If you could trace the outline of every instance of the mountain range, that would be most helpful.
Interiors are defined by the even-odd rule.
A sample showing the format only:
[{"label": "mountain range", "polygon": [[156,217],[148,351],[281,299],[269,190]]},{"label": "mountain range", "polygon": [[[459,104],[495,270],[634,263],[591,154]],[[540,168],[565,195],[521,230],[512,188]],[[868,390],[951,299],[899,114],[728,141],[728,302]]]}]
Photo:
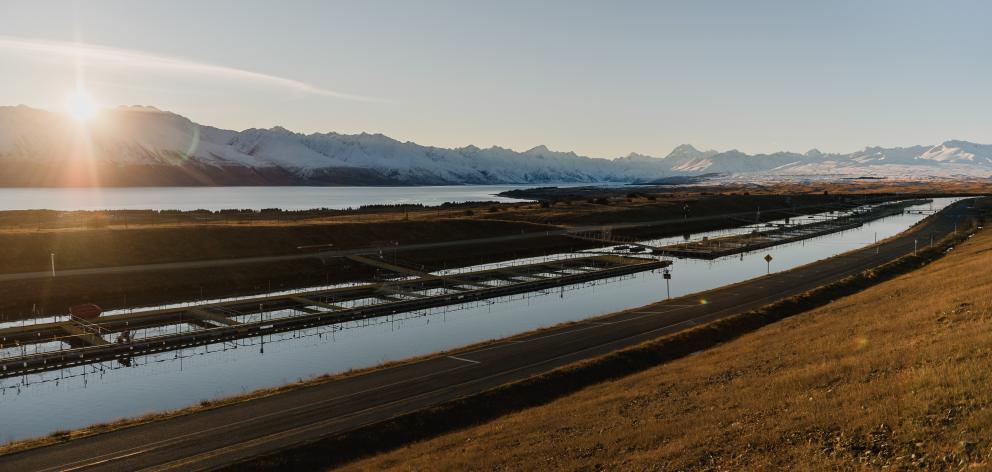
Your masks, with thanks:
[{"label": "mountain range", "polygon": [[22,106],[0,108],[0,186],[182,186],[205,185],[393,185],[526,184],[564,182],[644,182],[676,176],[717,175],[737,179],[825,179],[869,176],[897,178],[989,178],[992,174],[992,146],[962,141],[949,141],[936,145],[887,148],[871,146],[849,154],[823,153],[814,149],[805,153],[783,152],[751,155],[735,150],[723,152],[699,150],[690,145],[680,145],[665,157],[653,157],[634,153],[614,159],[591,158],[540,146],[521,152],[499,147],[480,148],[473,146],[449,149],[398,141],[380,134],[295,133],[280,127],[234,131],[201,125],[179,115],[149,107],[136,106],[107,109],[90,122],[80,123],[63,114]]}]

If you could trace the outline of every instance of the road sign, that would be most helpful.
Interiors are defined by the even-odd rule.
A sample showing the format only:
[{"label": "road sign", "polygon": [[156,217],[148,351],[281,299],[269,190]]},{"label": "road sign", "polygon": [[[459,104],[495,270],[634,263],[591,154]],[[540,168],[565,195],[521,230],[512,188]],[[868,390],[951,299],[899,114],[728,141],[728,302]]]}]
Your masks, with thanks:
[{"label": "road sign", "polygon": [[766,260],[767,268],[766,273],[770,275],[770,263],[773,259],[773,257],[769,254],[767,254],[764,258],[765,262]]},{"label": "road sign", "polygon": [[773,259],[773,257],[769,254],[764,257],[764,259],[765,261],[770,263]]}]

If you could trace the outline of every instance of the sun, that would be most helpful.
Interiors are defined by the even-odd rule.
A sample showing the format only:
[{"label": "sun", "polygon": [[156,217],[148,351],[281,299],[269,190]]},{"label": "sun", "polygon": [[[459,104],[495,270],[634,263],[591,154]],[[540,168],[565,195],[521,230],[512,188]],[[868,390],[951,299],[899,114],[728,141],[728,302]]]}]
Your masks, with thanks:
[{"label": "sun", "polygon": [[96,116],[99,110],[99,106],[87,92],[83,91],[76,91],[67,97],[65,103],[65,108],[68,114],[76,120],[81,122],[89,120]]}]

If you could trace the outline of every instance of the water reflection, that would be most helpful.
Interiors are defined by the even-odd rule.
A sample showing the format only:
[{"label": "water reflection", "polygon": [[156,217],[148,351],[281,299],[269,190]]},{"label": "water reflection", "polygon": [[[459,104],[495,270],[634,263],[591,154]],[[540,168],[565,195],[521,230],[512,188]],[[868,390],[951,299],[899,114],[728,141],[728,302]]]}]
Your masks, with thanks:
[{"label": "water reflection", "polygon": [[496,196],[500,192],[536,186],[506,185],[465,185],[461,186],[399,187],[206,187],[112,188],[0,188],[0,211],[12,210],[47,209],[62,211],[82,211],[137,209],[148,210],[207,210],[280,208],[286,210],[301,210],[317,208],[344,209],[376,204],[422,204],[431,206],[449,202],[491,201],[512,202],[521,200]]},{"label": "water reflection", "polygon": [[[8,441],[155,411],[178,408],[206,400],[284,384],[322,374],[346,371],[520,333],[529,330],[648,304],[665,298],[665,281],[658,271],[495,300],[312,329],[136,358],[132,368],[117,369],[107,365],[89,366],[85,371],[57,372],[0,380],[0,441]],[[675,297],[714,288],[765,274],[765,254],[773,255],[772,272],[784,270],[852,250],[899,233],[926,216],[905,214],[868,223],[860,228],[713,261],[677,260],[672,268],[671,293]],[[940,209],[956,199],[937,199],[932,207]]]}]

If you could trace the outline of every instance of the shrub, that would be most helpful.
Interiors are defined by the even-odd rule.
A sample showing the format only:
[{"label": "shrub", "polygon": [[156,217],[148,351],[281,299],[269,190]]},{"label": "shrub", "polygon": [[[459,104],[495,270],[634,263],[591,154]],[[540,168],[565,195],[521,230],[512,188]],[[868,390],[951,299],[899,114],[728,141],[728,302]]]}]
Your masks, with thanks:
[{"label": "shrub", "polygon": [[94,229],[103,228],[107,227],[109,223],[107,217],[102,214],[95,214],[86,220],[86,226]]}]

